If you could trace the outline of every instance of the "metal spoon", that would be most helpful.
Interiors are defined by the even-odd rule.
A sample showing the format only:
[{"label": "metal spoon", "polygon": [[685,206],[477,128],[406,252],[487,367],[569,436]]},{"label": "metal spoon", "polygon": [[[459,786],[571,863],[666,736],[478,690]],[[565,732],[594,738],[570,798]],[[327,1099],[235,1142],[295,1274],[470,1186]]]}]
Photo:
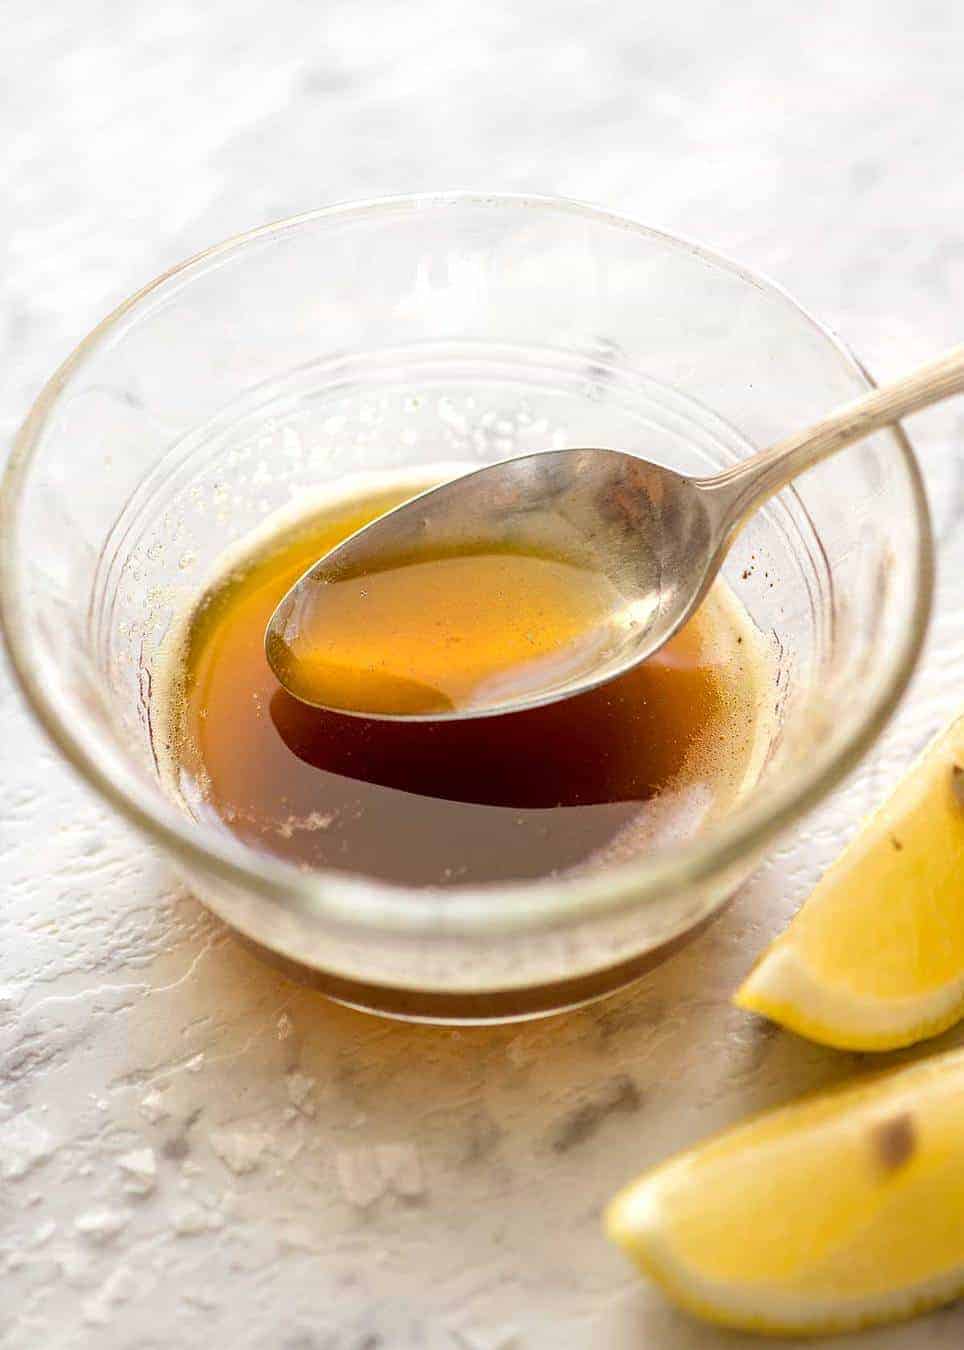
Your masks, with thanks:
[{"label": "metal spoon", "polygon": [[[959,346],[900,380],[869,393],[808,428],[718,474],[695,479],[626,453],[607,449],[571,449],[533,454],[485,467],[426,492],[375,520],[325,555],[294,584],[275,611],[266,629],[266,658],[284,685],[287,666],[282,657],[314,588],[380,571],[390,559],[491,545],[559,558],[602,573],[611,584],[612,604],[601,613],[582,660],[549,664],[544,685],[533,688],[531,680],[516,690],[501,680],[469,704],[425,713],[371,714],[360,708],[341,710],[397,720],[446,720],[521,711],[596,687],[649,657],[673,636],[694,612],[714,580],[732,542],[748,517],[794,478],[836,452],[911,413],[964,390],[964,346]],[[290,688],[303,701],[312,702],[303,689]]]}]

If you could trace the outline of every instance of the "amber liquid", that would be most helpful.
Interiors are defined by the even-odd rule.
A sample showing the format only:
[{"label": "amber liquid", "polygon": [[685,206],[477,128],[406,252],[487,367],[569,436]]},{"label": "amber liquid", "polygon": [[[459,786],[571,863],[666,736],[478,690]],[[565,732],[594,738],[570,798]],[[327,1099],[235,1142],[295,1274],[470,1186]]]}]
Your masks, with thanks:
[{"label": "amber liquid", "polygon": [[541,695],[585,672],[591,676],[605,656],[603,620],[620,605],[620,598],[602,574],[563,560],[514,550],[468,547],[463,551],[429,553],[423,549],[413,558],[383,561],[379,570],[333,580],[306,578],[285,610],[285,621],[273,620],[269,636],[271,663],[287,689],[313,705],[356,712],[397,716],[466,712],[497,700]]},{"label": "amber liquid", "polygon": [[717,588],[685,630],[648,662],[597,690],[523,713],[450,722],[389,722],[311,708],[281,689],[264,656],[265,624],[287,589],[313,561],[350,533],[412,493],[390,490],[318,513],[274,535],[261,536],[212,583],[189,617],[169,659],[162,752],[181,800],[197,815],[229,830],[253,847],[309,868],[334,868],[405,884],[450,885],[540,877],[593,868],[690,835],[733,802],[754,772],[765,736],[767,670],[759,636],[728,592]]}]

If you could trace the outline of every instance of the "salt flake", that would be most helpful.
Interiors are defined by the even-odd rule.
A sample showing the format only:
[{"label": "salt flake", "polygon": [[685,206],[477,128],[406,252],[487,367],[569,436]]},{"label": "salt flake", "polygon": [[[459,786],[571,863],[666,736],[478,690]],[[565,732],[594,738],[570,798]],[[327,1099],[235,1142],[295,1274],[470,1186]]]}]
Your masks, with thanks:
[{"label": "salt flake", "polygon": [[128,1216],[120,1211],[106,1208],[90,1211],[77,1217],[74,1222],[76,1230],[90,1241],[98,1245],[105,1245],[113,1240],[128,1222]]},{"label": "salt flake", "polygon": [[134,1193],[144,1195],[153,1190],[156,1183],[157,1169],[155,1154],[151,1147],[134,1150],[120,1157],[118,1163],[121,1169],[128,1177],[127,1189]]},{"label": "salt flake", "polygon": [[237,1131],[216,1131],[211,1133],[210,1140],[213,1149],[222,1162],[233,1172],[240,1175],[253,1171],[259,1164],[267,1143],[266,1138],[262,1134]]}]

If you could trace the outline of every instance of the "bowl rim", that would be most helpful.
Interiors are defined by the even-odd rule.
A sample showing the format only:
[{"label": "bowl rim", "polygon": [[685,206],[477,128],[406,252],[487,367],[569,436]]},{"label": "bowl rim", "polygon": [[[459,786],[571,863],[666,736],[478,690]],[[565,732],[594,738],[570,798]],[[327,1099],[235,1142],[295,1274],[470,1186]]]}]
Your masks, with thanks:
[{"label": "bowl rim", "polygon": [[[768,794],[766,804],[744,807],[671,855],[661,852],[575,878],[495,883],[433,891],[318,870],[307,874],[279,859],[256,853],[232,836],[215,834],[146,787],[119,755],[96,753],[91,743],[100,733],[86,734],[64,717],[52,690],[46,686],[20,594],[15,525],[30,466],[61,394],[89,356],[116,336],[125,319],[165,285],[189,283],[192,272],[260,242],[322,221],[455,206],[533,209],[580,217],[684,249],[781,299],[835,348],[845,364],[872,388],[875,381],[845,343],[772,280],[702,245],[582,201],[546,195],[452,191],[401,195],[331,205],[262,225],[213,245],[166,270],[121,303],[80,342],[42,388],[18,432],[0,486],[0,625],[16,680],[43,729],[72,766],[114,808],[189,869],[193,867],[318,922],[356,934],[373,931],[450,939],[545,930],[617,915],[707,882],[760,852],[783,829],[810,809],[854,768],[894,712],[916,667],[930,618],[934,587],[934,540],[920,467],[900,424],[890,428],[908,476],[917,533],[915,604],[885,685],[843,732],[831,737],[831,749],[795,769]],[[252,927],[230,920],[256,937]]]}]

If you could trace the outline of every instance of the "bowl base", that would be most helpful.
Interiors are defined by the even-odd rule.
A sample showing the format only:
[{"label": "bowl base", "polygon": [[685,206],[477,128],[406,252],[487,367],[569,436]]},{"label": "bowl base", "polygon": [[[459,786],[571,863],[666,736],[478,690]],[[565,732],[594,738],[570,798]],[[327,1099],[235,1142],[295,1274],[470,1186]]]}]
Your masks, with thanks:
[{"label": "bowl base", "polygon": [[674,954],[715,920],[721,910],[715,911],[692,928],[657,947],[626,962],[568,980],[515,989],[459,992],[408,989],[353,980],[297,962],[272,950],[232,928],[231,933],[251,953],[297,983],[315,989],[334,1002],[357,1011],[400,1021],[453,1026],[490,1025],[527,1021],[567,1012],[610,996],[632,984]]}]

